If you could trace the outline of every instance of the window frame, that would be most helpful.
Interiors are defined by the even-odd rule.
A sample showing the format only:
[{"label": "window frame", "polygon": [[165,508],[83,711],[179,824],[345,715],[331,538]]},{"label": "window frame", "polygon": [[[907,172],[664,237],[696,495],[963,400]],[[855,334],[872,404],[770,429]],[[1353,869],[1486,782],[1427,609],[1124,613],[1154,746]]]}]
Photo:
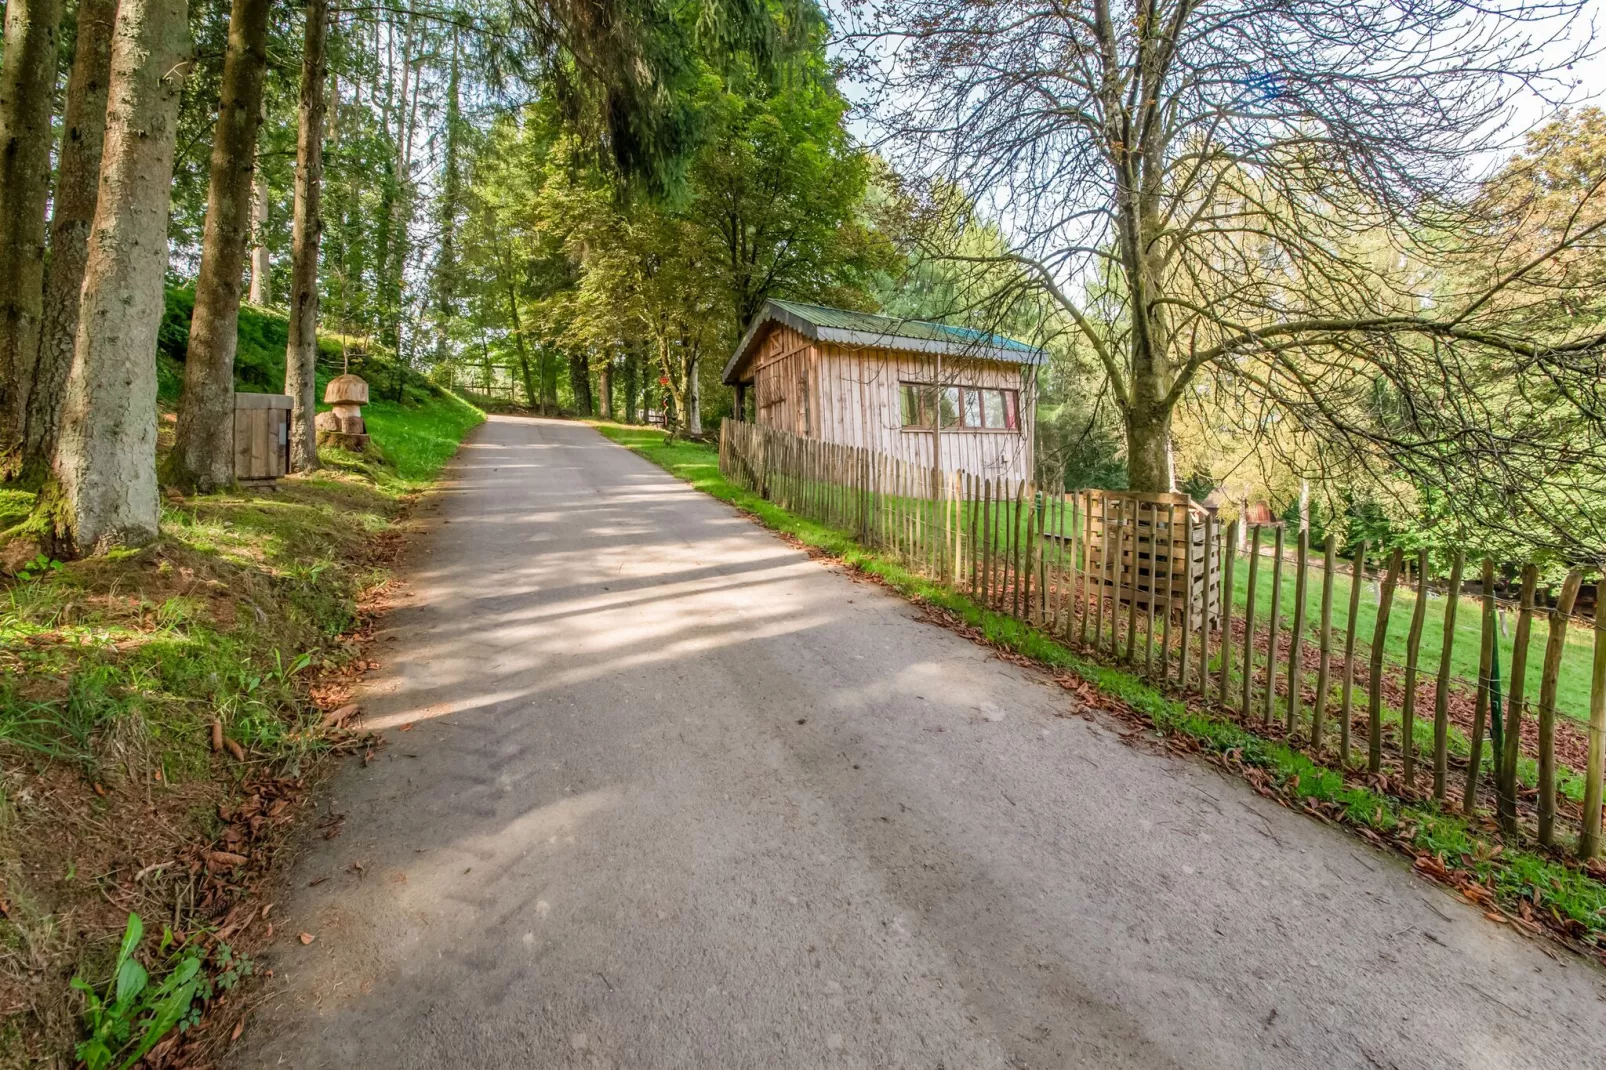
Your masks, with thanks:
[{"label": "window frame", "polygon": [[[944,421],[942,430],[1001,434],[1021,434],[1019,390],[1015,388],[961,384],[946,384],[942,393],[957,392],[957,403],[952,421]],[[929,381],[899,380],[899,410],[902,430],[906,432],[931,432],[931,404],[936,395],[935,384]],[[1000,394],[1004,426],[988,426],[987,421],[987,394]],[[977,423],[967,421],[972,397],[975,399]],[[909,422],[908,413],[911,395],[914,400],[914,422]]]}]

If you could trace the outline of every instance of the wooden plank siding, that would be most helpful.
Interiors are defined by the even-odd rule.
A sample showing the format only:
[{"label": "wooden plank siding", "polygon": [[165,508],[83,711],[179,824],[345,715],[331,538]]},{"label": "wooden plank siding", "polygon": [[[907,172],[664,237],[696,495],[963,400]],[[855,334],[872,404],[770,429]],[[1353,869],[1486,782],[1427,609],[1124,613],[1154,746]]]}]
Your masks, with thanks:
[{"label": "wooden plank siding", "polygon": [[[935,356],[887,349],[816,343],[784,324],[775,324],[761,344],[751,366],[756,423],[793,433],[888,454],[923,468],[932,467],[932,433],[928,428],[906,429],[902,427],[900,383],[934,381]],[[1031,367],[1007,362],[943,356],[942,379],[945,384],[1018,390],[1018,431],[943,428],[941,435],[942,469],[949,474],[964,471],[987,479],[1032,480],[1036,392],[1031,387]]]},{"label": "wooden plank siding", "polygon": [[235,397],[234,428],[234,474],[237,479],[246,482],[276,479],[290,472],[288,431],[292,400],[288,395],[236,392]]}]

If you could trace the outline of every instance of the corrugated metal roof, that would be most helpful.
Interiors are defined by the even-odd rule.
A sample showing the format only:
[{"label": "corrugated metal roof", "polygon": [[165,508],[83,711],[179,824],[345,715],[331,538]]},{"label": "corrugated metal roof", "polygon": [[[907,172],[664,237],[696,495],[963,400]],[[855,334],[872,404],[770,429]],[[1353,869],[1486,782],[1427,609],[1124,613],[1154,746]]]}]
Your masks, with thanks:
[{"label": "corrugated metal roof", "polygon": [[793,301],[770,299],[755,318],[724,369],[722,380],[733,384],[733,376],[769,321],[784,323],[813,340],[846,345],[961,356],[1026,364],[1041,363],[1043,351],[1010,338],[986,332],[922,320],[908,320]]}]

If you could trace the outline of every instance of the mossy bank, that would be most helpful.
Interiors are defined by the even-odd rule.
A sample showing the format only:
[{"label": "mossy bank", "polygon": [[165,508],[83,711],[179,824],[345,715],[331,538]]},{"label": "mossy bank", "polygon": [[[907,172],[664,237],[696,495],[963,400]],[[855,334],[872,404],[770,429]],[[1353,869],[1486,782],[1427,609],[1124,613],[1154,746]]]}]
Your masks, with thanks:
[{"label": "mossy bank", "polygon": [[[366,353],[361,365],[374,382],[374,403],[364,409],[376,455],[323,451],[323,470],[282,480],[276,488],[163,500],[160,537],[148,546],[75,562],[31,561],[0,583],[0,1067],[70,1065],[84,1030],[85,995],[68,987],[75,976],[103,990],[131,912],[144,918],[145,937],[136,952],[155,979],[199,947],[215,976],[230,976],[218,956],[230,911],[265,876],[273,844],[334,740],[326,711],[342,701],[365,664],[361,640],[366,616],[387,586],[410,500],[433,480],[466,433],[485,418],[479,410],[379,355]],[[271,390],[275,349],[282,369],[284,318],[248,308],[242,312],[239,389]],[[0,531],[28,514],[32,495],[0,489]],[[320,378],[340,372],[340,342],[324,339]],[[205,1000],[198,999],[188,1018],[204,1031]],[[176,358],[164,347],[165,384]],[[164,928],[178,936],[163,950]]]}]

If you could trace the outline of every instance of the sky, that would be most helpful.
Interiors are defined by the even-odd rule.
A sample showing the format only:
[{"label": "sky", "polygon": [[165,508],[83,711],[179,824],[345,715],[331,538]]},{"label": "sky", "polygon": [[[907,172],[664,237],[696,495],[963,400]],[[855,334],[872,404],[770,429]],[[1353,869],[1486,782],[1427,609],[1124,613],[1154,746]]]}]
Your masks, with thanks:
[{"label": "sky", "polygon": [[[1573,66],[1570,75],[1577,83],[1569,95],[1569,105],[1576,107],[1592,104],[1606,108],[1606,0],[1586,0],[1585,14],[1569,38],[1555,43],[1554,50],[1558,58],[1576,50],[1577,46],[1593,38],[1593,54]],[[1543,123],[1555,114],[1554,103],[1534,93],[1518,101],[1514,107],[1511,121],[1500,148],[1492,152],[1486,166],[1492,171],[1520,144],[1522,133]],[[866,116],[858,110],[867,98],[867,88],[849,79],[842,86],[845,95],[856,107],[849,120],[850,131],[862,142],[869,143],[874,136]],[[844,0],[820,0],[836,28],[847,25]],[[839,44],[832,44],[833,54],[840,57],[842,51]]]},{"label": "sky", "polygon": [[[1561,81],[1574,83],[1569,87],[1551,86],[1548,99],[1537,92],[1513,100],[1505,126],[1490,139],[1490,149],[1473,158],[1474,173],[1466,177],[1477,179],[1498,170],[1523,143],[1525,133],[1554,117],[1558,96],[1575,108],[1593,103],[1606,109],[1606,0],[1588,0],[1566,36],[1550,44],[1554,62],[1560,63],[1589,42],[1589,55],[1558,76]],[[1027,252],[1038,252],[1017,226],[1020,219],[1035,215],[1029,206],[1023,206],[997,191],[969,190],[984,213],[992,216],[1010,243]],[[843,92],[855,109],[849,119],[850,130],[861,142],[874,145],[880,133],[862,110],[871,96],[871,86],[848,79],[842,83]],[[852,23],[847,14],[847,5],[863,10],[862,0],[821,0],[838,32]],[[879,147],[895,167],[920,169],[920,162],[901,160],[896,143]],[[1059,283],[1075,288],[1077,272],[1087,265],[1074,258],[1058,270],[1065,272]],[[1533,37],[1544,37],[1547,31],[1543,24],[1532,28]],[[840,59],[846,53],[839,41],[832,46]],[[1235,0],[1209,0],[1212,6],[1231,3]],[[1470,8],[1478,0],[1464,0]]]}]

